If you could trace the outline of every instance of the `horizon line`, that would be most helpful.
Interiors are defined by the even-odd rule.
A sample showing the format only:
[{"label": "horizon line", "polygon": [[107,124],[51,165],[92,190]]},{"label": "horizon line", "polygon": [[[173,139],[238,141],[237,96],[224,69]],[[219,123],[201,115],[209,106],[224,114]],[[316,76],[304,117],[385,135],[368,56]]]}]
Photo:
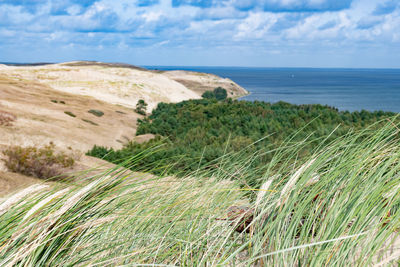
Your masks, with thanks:
[{"label": "horizon line", "polygon": [[67,60],[69,61],[51,62],[4,62],[0,61],[0,64],[9,65],[33,65],[31,66],[40,65],[45,65],[58,64],[70,62],[75,62],[79,61],[84,62],[95,62],[113,64],[126,64],[139,67],[154,67],[183,68],[243,68],[266,69],[351,69],[374,70],[400,70],[400,67],[325,67],[317,66],[319,67],[303,66],[249,66],[227,65],[167,65],[161,64],[163,65],[143,64],[135,64],[124,62],[115,62],[92,60]]}]

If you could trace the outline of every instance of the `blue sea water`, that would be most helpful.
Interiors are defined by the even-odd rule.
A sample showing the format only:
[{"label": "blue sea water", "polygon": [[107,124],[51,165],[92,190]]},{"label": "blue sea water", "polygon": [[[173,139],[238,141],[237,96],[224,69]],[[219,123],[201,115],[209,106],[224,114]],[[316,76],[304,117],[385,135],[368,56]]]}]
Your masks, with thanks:
[{"label": "blue sea water", "polygon": [[224,77],[230,78],[250,92],[251,94],[240,99],[247,100],[256,100],[270,102],[284,101],[295,104],[320,104],[333,106],[341,110],[345,110],[354,111],[362,109],[372,111],[381,110],[385,111],[400,112],[400,69],[322,69],[300,68],[251,68],[229,67],[172,67],[148,66],[146,68],[164,70],[175,70],[177,69],[211,73]]}]

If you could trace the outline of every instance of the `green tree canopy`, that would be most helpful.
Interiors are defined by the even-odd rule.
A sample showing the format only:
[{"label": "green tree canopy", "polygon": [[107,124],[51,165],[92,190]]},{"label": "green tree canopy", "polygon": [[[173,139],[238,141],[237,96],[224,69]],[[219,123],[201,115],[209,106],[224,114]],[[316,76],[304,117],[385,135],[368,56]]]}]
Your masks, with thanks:
[{"label": "green tree canopy", "polygon": [[227,97],[227,93],[226,89],[225,89],[221,87],[217,87],[212,91],[207,91],[202,94],[202,97],[206,99],[216,99],[219,101],[225,100]]},{"label": "green tree canopy", "polygon": [[146,115],[147,105],[148,105],[143,99],[139,99],[136,105],[135,113],[136,111],[137,113],[142,115]]}]

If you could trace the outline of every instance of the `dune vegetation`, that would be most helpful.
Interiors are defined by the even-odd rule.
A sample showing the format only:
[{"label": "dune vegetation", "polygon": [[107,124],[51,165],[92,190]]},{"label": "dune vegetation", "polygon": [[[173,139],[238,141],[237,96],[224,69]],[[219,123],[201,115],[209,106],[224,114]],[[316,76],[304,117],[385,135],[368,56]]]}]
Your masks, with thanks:
[{"label": "dune vegetation", "polygon": [[[79,184],[34,185],[0,202],[0,266],[77,266],[81,265],[102,266],[248,266],[256,265],[275,266],[361,266],[372,265],[381,266],[395,263],[400,255],[398,233],[400,222],[399,204],[400,172],[399,128],[394,119],[385,121],[352,133],[347,133],[330,140],[328,136],[314,140],[305,138],[295,142],[288,138],[273,150],[261,149],[251,155],[240,151],[225,154],[218,158],[217,167],[202,166],[181,178],[134,173],[127,169],[154,153],[149,150],[128,158],[117,167],[95,176],[84,173],[76,174]],[[271,154],[271,161],[256,167],[250,164],[266,154]],[[260,181],[261,187],[253,188],[241,183],[250,178]],[[315,144],[307,157],[298,157],[311,142]]]},{"label": "dune vegetation", "polygon": [[[156,138],[141,144],[130,142],[121,149],[117,150],[100,146],[94,146],[87,154],[118,163],[132,155],[139,154],[149,149],[153,150],[152,155],[143,159],[131,168],[136,171],[150,171],[155,174],[170,174],[182,176],[189,172],[195,171],[200,167],[216,168],[219,158],[229,153],[235,153],[240,152],[241,157],[248,157],[261,151],[274,150],[281,146],[283,142],[289,138],[291,143],[300,142],[305,139],[312,140],[300,150],[297,157],[304,158],[310,157],[314,147],[318,145],[321,139],[333,140],[351,131],[357,131],[369,126],[379,128],[383,124],[387,123],[386,119],[393,118],[394,113],[381,111],[373,112],[364,111],[358,112],[339,111],[333,107],[318,105],[294,105],[283,102],[274,103],[241,101],[228,99],[221,101],[213,99],[183,101],[179,103],[160,103],[148,118],[138,119],[138,126],[136,134],[155,134]],[[250,163],[252,168],[260,169],[272,160],[273,153],[265,153]],[[260,186],[259,182],[250,177],[245,181],[252,186]],[[258,176],[262,175],[262,171],[258,171]]]}]

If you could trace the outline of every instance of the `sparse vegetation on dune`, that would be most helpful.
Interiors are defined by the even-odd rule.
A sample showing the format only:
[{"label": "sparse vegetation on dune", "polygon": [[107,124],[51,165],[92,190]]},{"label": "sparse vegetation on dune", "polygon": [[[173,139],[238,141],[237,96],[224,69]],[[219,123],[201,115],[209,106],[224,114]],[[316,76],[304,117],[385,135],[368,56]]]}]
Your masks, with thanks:
[{"label": "sparse vegetation on dune", "polygon": [[98,117],[102,117],[104,114],[105,113],[99,110],[92,109],[87,112],[90,113]]},{"label": "sparse vegetation on dune", "polygon": [[65,114],[72,117],[76,117],[77,116],[73,113],[69,111],[64,111]]},{"label": "sparse vegetation on dune", "polygon": [[26,147],[14,146],[7,149],[2,153],[6,156],[3,160],[9,171],[15,172],[43,179],[56,178],[61,178],[74,165],[75,161],[73,157],[61,152],[56,152],[54,144],[50,144],[41,148],[33,147]]},{"label": "sparse vegetation on dune", "polygon": [[[0,204],[0,265],[61,266],[83,265],[102,266],[140,265],[217,266],[249,266],[258,264],[264,266],[353,266],[386,265],[395,263],[400,256],[398,231],[400,224],[399,206],[400,202],[400,166],[399,131],[394,122],[389,122],[386,126],[370,128],[356,133],[340,136],[331,141],[320,139],[307,158],[299,157],[303,148],[309,144],[310,140],[292,142],[287,141],[273,151],[261,150],[245,157],[239,152],[223,155],[213,169],[203,167],[180,179],[169,177],[156,177],[128,172],[125,168],[115,168],[95,177],[79,177],[83,181],[88,178],[87,184],[80,187],[37,189],[21,198],[17,195]],[[245,205],[252,214],[241,233],[236,232],[236,224],[244,222],[238,217],[233,223],[227,213],[235,206]],[[126,161],[121,166],[128,167],[153,153],[149,150]],[[254,167],[251,163],[266,153],[273,155],[271,160],[263,166]],[[252,188],[243,183],[250,177],[263,186]]]}]

